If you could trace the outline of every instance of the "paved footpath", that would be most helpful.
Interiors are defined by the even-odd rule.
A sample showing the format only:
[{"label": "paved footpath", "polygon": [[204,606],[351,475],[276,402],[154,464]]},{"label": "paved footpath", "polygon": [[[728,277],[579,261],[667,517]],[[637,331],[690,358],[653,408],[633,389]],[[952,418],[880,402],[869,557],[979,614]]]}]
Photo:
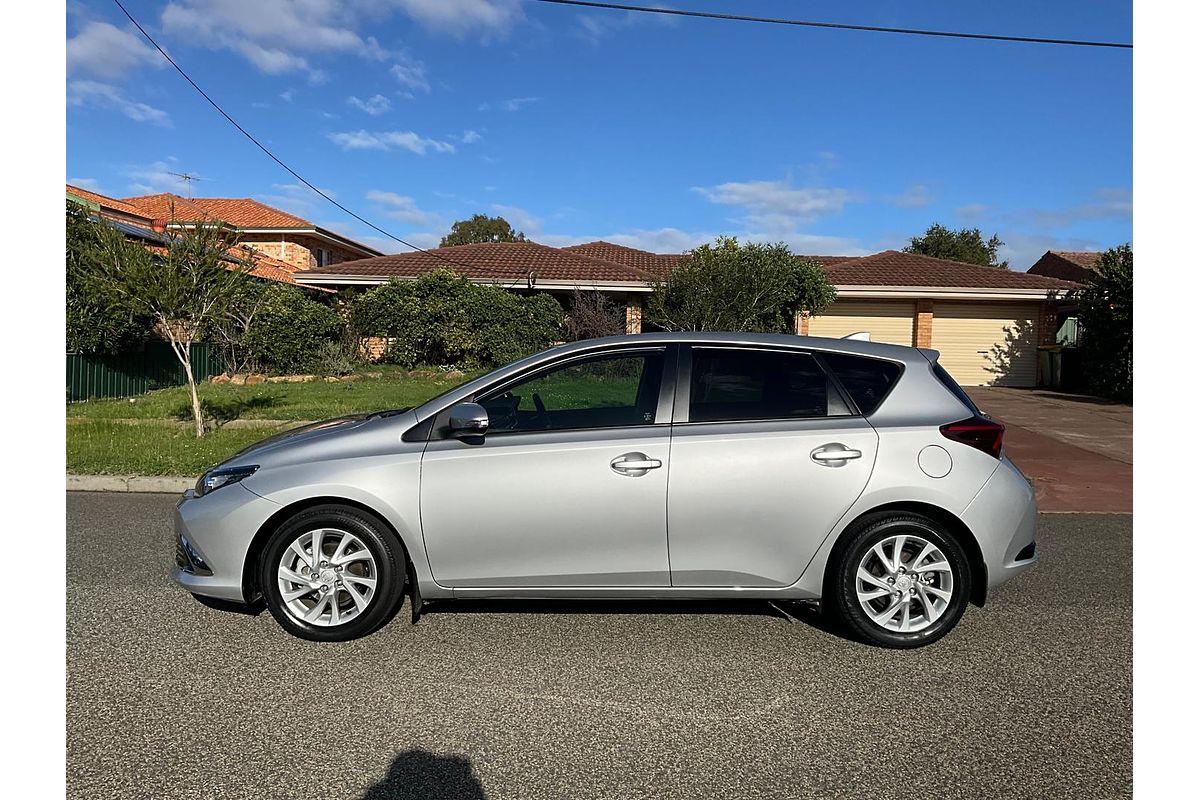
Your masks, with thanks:
[{"label": "paved footpath", "polygon": [[984,609],[970,608],[957,630],[932,647],[910,652],[873,649],[824,631],[804,605],[783,605],[796,623],[759,601],[668,603],[475,602],[434,604],[415,627],[403,611],[386,628],[356,643],[319,645],[288,637],[267,614],[252,616],[204,607],[169,582],[172,495],[68,493],[67,506],[67,793],[75,800],[141,798],[338,798],[436,800],[700,798],[928,798],[1033,800],[1131,796],[1131,519],[1124,515],[1044,515],[1040,521],[1040,564],[1005,587]]}]

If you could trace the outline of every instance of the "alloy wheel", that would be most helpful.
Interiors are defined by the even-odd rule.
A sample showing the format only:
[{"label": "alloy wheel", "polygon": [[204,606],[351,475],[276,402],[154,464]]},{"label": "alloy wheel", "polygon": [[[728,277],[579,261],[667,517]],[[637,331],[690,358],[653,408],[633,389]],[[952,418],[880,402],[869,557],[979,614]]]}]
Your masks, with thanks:
[{"label": "alloy wheel", "polygon": [[954,593],[954,575],[949,561],[936,544],[922,537],[911,534],[899,534],[884,539],[874,544],[861,559],[856,575],[855,588],[858,601],[866,615],[877,625],[889,631],[901,633],[914,633],[928,628],[945,614]]},{"label": "alloy wheel", "polygon": [[278,586],[286,611],[297,620],[310,625],[327,627],[345,624],[363,613],[375,597],[379,573],[375,558],[363,540],[349,531],[333,528],[321,528],[301,534],[284,552],[277,569]]}]

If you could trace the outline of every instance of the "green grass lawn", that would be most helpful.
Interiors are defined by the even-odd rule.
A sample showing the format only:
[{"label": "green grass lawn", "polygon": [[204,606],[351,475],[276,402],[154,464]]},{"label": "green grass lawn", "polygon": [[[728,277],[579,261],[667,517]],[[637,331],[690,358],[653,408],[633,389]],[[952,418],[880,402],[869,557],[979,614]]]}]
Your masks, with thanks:
[{"label": "green grass lawn", "polygon": [[[129,399],[98,400],[67,405],[67,471],[74,474],[197,475],[249,445],[282,429],[277,427],[247,428],[220,426],[197,440],[190,425],[169,423],[191,419],[190,396],[186,387],[171,387]],[[377,367],[366,371],[383,373],[383,378],[362,378],[347,382],[278,383],[249,386],[203,383],[199,392],[206,409],[221,422],[234,419],[287,420],[319,420],[345,415],[416,405],[468,379],[426,372],[410,377],[405,370],[392,367]],[[129,424],[117,420],[161,421],[166,424]]]},{"label": "green grass lawn", "polygon": [[[462,377],[409,377],[406,371],[392,367],[380,367],[367,371],[384,373],[382,378],[361,377],[357,380],[326,384],[323,379],[310,383],[267,383],[250,386],[203,382],[199,388],[200,399],[220,418],[299,420],[320,420],[348,414],[363,413],[415,405],[467,380]],[[154,391],[134,398],[95,400],[67,405],[67,416],[95,419],[191,419],[190,396],[186,385]]]}]

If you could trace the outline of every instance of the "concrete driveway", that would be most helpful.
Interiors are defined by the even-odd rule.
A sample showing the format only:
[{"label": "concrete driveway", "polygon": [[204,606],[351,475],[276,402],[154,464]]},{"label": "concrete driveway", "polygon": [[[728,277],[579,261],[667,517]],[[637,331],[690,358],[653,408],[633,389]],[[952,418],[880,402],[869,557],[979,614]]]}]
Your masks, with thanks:
[{"label": "concrete driveway", "polygon": [[1008,429],[1005,440],[1008,455],[1035,484],[1040,510],[1051,512],[1091,512],[1132,513],[1132,470],[1132,407],[1096,398],[1048,391],[991,387],[971,387],[966,390],[981,409],[1006,425]]}]

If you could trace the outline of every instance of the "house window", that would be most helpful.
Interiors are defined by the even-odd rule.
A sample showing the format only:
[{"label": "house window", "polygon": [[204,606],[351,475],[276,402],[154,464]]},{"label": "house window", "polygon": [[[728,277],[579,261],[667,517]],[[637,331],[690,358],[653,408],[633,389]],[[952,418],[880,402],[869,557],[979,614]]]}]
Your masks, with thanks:
[{"label": "house window", "polygon": [[315,249],[316,263],[317,268],[323,268],[329,264],[327,251],[321,248]]}]

